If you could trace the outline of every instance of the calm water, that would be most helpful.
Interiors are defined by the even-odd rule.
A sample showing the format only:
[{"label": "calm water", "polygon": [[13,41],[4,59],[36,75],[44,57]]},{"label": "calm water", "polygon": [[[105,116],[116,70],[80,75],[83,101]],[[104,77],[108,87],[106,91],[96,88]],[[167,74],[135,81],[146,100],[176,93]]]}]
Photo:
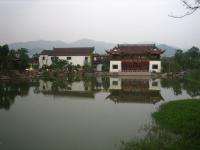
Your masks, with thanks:
[{"label": "calm water", "polygon": [[0,149],[3,150],[111,150],[118,149],[121,141],[127,141],[135,137],[140,137],[145,134],[139,130],[146,124],[151,123],[151,113],[157,110],[158,106],[162,103],[172,100],[177,99],[196,97],[200,96],[200,85],[179,79],[179,80],[142,79],[112,78],[99,78],[94,79],[68,78],[64,80],[48,81],[14,82],[0,82]]}]

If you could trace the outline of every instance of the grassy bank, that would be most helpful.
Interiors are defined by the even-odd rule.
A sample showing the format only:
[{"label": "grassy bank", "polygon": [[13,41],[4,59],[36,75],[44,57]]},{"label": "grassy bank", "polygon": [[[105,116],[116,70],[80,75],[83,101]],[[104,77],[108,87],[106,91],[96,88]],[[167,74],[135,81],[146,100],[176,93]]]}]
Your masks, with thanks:
[{"label": "grassy bank", "polygon": [[194,70],[192,71],[188,74],[185,76],[185,79],[190,81],[193,82],[200,84],[200,78],[199,73],[200,75],[200,70]]},{"label": "grassy bank", "polygon": [[122,145],[121,149],[128,150],[135,150],[133,149],[142,150],[172,150],[170,149],[177,150],[195,150],[200,149],[200,100],[181,100],[177,101],[174,101],[161,105],[159,111],[152,114],[153,117],[155,121],[156,125],[149,127],[149,130],[147,136],[142,139],[138,140],[134,140],[130,142],[126,143]]},{"label": "grassy bank", "polygon": [[200,80],[199,79],[195,79],[191,77],[186,77],[185,79],[190,81],[193,82],[200,84]]}]

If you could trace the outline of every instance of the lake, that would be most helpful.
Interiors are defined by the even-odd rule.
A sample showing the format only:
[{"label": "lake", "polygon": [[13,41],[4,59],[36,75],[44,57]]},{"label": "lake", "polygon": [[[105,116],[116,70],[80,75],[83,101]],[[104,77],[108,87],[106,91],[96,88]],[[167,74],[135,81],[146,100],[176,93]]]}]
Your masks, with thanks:
[{"label": "lake", "polygon": [[151,113],[157,110],[160,104],[173,100],[199,97],[200,93],[200,85],[181,79],[138,79],[129,77],[113,78],[103,77],[91,78],[69,77],[71,78],[61,79],[50,81],[39,80],[27,81],[0,81],[0,149],[5,150],[93,150],[111,150],[118,149],[122,141],[128,141],[134,138],[140,138],[145,134],[142,128],[151,122]]}]

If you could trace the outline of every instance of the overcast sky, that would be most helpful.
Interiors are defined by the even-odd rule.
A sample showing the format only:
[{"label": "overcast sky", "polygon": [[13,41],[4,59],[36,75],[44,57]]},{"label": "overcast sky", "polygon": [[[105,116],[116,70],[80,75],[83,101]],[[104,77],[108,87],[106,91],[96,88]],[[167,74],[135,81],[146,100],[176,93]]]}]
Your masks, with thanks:
[{"label": "overcast sky", "polygon": [[170,14],[178,15],[183,13],[184,11],[183,7],[179,0],[0,0],[0,44],[18,42],[22,42],[36,40],[61,40],[67,42],[78,40],[82,38],[88,38],[100,41],[103,41],[115,43],[134,43],[149,42],[164,43],[183,48],[188,48],[195,45],[200,47],[200,11],[195,12],[193,15],[180,19],[175,19],[167,16]]}]

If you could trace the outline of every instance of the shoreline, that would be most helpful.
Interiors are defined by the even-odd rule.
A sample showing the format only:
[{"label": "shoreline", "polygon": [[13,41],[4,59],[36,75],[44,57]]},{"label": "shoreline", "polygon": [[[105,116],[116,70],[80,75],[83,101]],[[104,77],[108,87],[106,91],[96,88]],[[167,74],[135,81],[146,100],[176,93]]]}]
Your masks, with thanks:
[{"label": "shoreline", "polygon": [[186,76],[180,73],[179,74],[181,75],[176,74],[164,73],[159,73],[141,72],[115,72],[117,73],[111,72],[90,72],[92,73],[86,72],[82,72],[84,71],[70,73],[62,71],[63,70],[51,70],[47,71],[45,70],[41,71],[37,70],[27,71],[11,70],[7,70],[9,71],[0,72],[0,81],[7,80],[21,80],[43,79],[49,79],[64,78],[68,76],[76,76],[95,77],[111,77],[130,78],[143,79],[147,79],[154,78],[152,79],[163,78],[168,78],[173,77],[177,78]]}]

